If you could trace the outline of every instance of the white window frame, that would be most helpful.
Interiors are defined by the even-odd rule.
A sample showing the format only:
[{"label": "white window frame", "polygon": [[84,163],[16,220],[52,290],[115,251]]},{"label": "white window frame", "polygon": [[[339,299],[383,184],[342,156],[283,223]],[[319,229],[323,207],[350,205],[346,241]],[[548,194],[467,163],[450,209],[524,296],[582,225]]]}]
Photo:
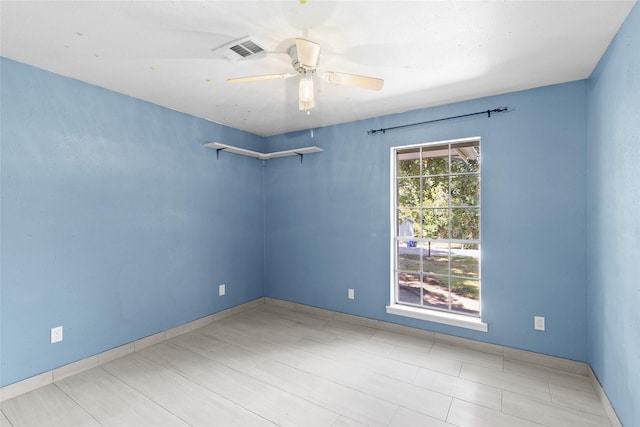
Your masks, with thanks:
[{"label": "white window frame", "polygon": [[488,324],[482,321],[482,310],[480,316],[470,316],[453,312],[434,309],[422,306],[421,307],[399,303],[397,293],[398,288],[397,279],[397,262],[398,258],[397,247],[397,228],[397,151],[428,146],[452,144],[470,142],[482,142],[480,137],[447,140],[391,147],[390,152],[390,264],[390,303],[386,308],[386,313],[417,319],[484,332],[488,332]]}]

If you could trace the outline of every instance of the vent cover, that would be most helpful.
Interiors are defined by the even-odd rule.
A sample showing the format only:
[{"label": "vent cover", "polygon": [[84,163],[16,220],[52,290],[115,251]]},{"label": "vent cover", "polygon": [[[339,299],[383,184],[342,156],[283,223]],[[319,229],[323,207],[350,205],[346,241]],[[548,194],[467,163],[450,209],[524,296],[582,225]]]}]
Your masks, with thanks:
[{"label": "vent cover", "polygon": [[233,62],[250,57],[258,55],[265,52],[264,49],[248,36],[243,37],[243,38],[236,40],[214,49],[212,50],[221,53],[223,57],[229,61]]}]

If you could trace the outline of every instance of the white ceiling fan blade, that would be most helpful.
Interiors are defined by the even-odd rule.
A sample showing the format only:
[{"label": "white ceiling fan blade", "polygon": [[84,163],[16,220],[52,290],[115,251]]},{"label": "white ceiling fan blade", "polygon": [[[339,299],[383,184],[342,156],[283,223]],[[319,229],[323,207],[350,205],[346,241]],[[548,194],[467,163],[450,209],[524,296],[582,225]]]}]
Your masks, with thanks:
[{"label": "white ceiling fan blade", "polygon": [[257,81],[265,80],[278,79],[284,79],[292,77],[299,75],[296,73],[284,73],[280,74],[276,74],[264,75],[244,77],[227,79],[227,83],[241,83]]},{"label": "white ceiling fan blade", "polygon": [[332,83],[341,85],[354,86],[374,90],[381,90],[384,84],[384,80],[379,78],[344,73],[336,72],[327,72],[322,75],[322,78]]},{"label": "white ceiling fan blade", "polygon": [[320,52],[320,45],[311,41],[304,39],[296,39],[296,45],[298,60],[300,64],[304,67],[309,69],[313,69],[317,66],[319,58]]}]

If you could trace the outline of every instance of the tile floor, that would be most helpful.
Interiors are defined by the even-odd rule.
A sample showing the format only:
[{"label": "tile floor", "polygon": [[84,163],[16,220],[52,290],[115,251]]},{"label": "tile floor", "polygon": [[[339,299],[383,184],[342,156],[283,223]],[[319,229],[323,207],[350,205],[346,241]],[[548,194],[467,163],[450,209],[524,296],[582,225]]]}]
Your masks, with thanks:
[{"label": "tile floor", "polygon": [[383,426],[387,427],[448,426],[611,426],[588,376],[516,361],[492,354],[400,334],[265,304],[69,377],[2,403],[0,417],[1,426],[199,426]]}]

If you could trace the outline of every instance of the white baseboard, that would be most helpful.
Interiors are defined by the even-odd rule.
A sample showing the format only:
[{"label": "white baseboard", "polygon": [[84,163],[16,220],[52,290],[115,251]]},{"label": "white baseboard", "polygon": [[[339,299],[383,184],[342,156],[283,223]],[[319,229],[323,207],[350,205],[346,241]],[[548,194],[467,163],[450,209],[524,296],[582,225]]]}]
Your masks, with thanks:
[{"label": "white baseboard", "polygon": [[600,382],[589,365],[588,377],[589,376],[592,382],[594,388],[599,396],[601,402],[604,408],[613,427],[623,427],[614,410]]},{"label": "white baseboard", "polygon": [[123,345],[51,370],[0,388],[0,402],[2,402],[84,371],[104,364],[115,359],[177,336],[207,325],[216,321],[252,308],[265,303],[262,297],[239,305],[161,332]]},{"label": "white baseboard", "polygon": [[589,366],[585,363],[542,354],[484,342],[425,330],[417,328],[332,311],[291,302],[265,297],[265,304],[281,307],[291,310],[313,314],[324,318],[349,322],[376,329],[380,329],[443,343],[500,356],[513,360],[548,367],[586,376],[589,371]]}]

